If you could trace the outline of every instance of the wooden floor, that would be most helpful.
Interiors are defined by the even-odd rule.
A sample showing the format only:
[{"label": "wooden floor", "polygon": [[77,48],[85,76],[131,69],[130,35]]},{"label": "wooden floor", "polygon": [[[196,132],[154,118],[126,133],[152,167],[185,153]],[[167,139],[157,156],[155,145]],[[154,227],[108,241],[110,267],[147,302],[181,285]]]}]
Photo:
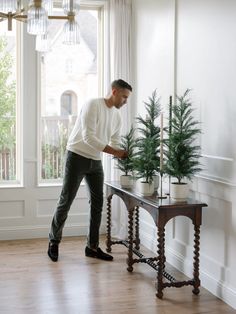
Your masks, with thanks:
[{"label": "wooden floor", "polygon": [[[157,299],[155,295],[155,271],[146,264],[134,264],[134,273],[128,273],[126,269],[126,247],[118,245],[113,247],[114,262],[106,262],[84,256],[85,238],[64,238],[60,246],[60,257],[58,263],[53,263],[46,254],[48,241],[46,239],[7,241],[0,241],[0,314],[19,314],[41,314],[76,314],[101,313],[108,314],[113,313],[118,314],[122,313],[133,314],[184,314],[193,313],[222,314],[236,313],[236,311],[202,288],[199,296],[192,295],[191,287],[175,288],[168,288],[164,290],[164,300]],[[182,277],[181,273],[175,272],[175,276]],[[101,247],[105,248],[103,238]]]}]

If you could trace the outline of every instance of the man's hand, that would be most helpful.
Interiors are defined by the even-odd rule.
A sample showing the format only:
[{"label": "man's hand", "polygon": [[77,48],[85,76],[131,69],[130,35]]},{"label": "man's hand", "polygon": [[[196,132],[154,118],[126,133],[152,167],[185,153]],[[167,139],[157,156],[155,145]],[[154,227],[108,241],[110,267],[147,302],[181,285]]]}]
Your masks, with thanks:
[{"label": "man's hand", "polygon": [[123,159],[128,157],[128,152],[124,150],[116,150],[114,155],[115,157]]},{"label": "man's hand", "polygon": [[103,152],[113,155],[115,156],[113,157],[120,158],[127,158],[128,156],[128,152],[125,150],[121,150],[112,148],[112,147],[108,145],[104,148]]}]

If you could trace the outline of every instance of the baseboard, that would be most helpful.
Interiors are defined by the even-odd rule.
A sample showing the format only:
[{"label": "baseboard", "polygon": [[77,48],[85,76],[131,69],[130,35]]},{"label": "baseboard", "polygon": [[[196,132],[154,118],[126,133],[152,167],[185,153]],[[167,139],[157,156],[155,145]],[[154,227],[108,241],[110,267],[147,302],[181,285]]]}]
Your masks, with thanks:
[{"label": "baseboard", "polygon": [[[0,231],[0,240],[6,240],[27,239],[44,238],[48,238],[49,229],[49,225],[38,225],[36,226],[18,226],[1,228]],[[88,230],[88,226],[86,225],[74,224],[67,224],[64,228],[63,232],[63,236],[83,236],[87,235]],[[100,229],[100,233],[103,234],[105,233],[105,227],[103,224]]]},{"label": "baseboard", "polygon": [[[235,309],[236,309],[236,288],[228,286],[223,282],[221,280],[217,280],[217,278],[212,277],[207,271],[200,267],[200,272],[201,286],[203,287],[216,296]],[[167,246],[165,250],[167,262],[174,267],[187,276],[191,278],[192,276],[192,261],[188,260],[183,256],[174,251]],[[147,233],[143,232],[140,232],[140,236],[141,242],[145,247],[156,253],[157,249],[157,245],[156,240]]]}]

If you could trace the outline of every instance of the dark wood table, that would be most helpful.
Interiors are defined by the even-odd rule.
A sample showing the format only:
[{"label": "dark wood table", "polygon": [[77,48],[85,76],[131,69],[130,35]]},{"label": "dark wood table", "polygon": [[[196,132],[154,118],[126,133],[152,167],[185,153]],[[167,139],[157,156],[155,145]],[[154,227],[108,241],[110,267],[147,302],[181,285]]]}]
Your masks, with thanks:
[{"label": "dark wood table", "polygon": [[[179,203],[172,201],[170,197],[163,199],[159,199],[157,194],[147,197],[142,196],[132,189],[128,189],[122,188],[118,182],[105,182],[107,193],[107,237],[106,242],[107,248],[107,252],[111,252],[111,246],[115,244],[123,244],[128,248],[127,269],[129,272],[133,272],[133,263],[146,263],[157,271],[157,282],[156,286],[157,290],[156,296],[161,299],[163,296],[163,289],[167,287],[180,287],[189,285],[193,286],[192,292],[197,295],[200,291],[199,266],[200,236],[200,227],[202,220],[202,207],[206,207],[208,204],[189,199],[185,202]],[[193,260],[193,278],[185,281],[177,281],[173,276],[166,272],[165,267],[166,258],[165,257],[165,226],[168,221],[177,216],[184,216],[191,219],[194,226]],[[139,209],[140,207],[147,211],[152,217],[157,227],[157,257],[145,257],[140,251],[139,224]],[[124,202],[126,206],[128,214],[128,240],[113,240],[111,237],[111,202],[113,195],[119,196]],[[137,255],[139,257],[134,259],[133,254]]]}]

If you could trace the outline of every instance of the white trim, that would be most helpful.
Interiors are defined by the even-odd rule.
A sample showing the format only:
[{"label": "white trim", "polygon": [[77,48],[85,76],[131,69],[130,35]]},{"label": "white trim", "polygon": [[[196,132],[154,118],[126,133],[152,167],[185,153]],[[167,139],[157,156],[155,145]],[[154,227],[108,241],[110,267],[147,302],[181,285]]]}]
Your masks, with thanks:
[{"label": "white trim", "polygon": [[23,130],[23,91],[23,76],[22,72],[23,64],[23,47],[22,43],[23,39],[22,32],[23,28],[21,23],[18,24],[14,19],[13,22],[13,28],[12,32],[13,34],[15,45],[15,52],[14,56],[15,64],[12,70],[15,71],[15,79],[16,85],[15,92],[16,96],[15,101],[15,139],[16,143],[15,152],[16,153],[15,158],[15,163],[16,171],[15,175],[16,179],[14,180],[2,180],[0,183],[0,188],[18,187],[23,184],[23,142],[22,138]]},{"label": "white trim", "polygon": [[[80,6],[92,5],[93,6],[98,5],[102,5],[106,3],[108,1],[106,0],[81,0],[80,2]],[[62,0],[58,0],[60,1],[54,1],[54,2],[53,6],[56,7],[57,7],[61,8],[62,6]]]},{"label": "white trim", "polygon": [[[58,187],[62,186],[62,182],[63,184],[62,180],[58,180],[60,179],[56,180],[55,178],[55,181],[51,180],[49,180],[46,182],[41,182],[36,186],[42,188]],[[82,180],[81,184],[80,182],[80,187],[84,186],[86,185],[84,180]]]},{"label": "white trim", "polygon": [[225,179],[221,177],[216,177],[209,175],[195,175],[195,177],[201,179],[209,181],[216,183],[224,184],[224,185],[235,188],[236,186],[236,182],[232,182]]},{"label": "white trim", "polygon": [[11,181],[9,181],[5,183],[4,181],[4,184],[0,184],[0,189],[7,189],[11,188],[9,189],[16,188],[14,189],[24,188],[23,184],[21,182],[17,182],[13,181],[15,182]]},{"label": "white trim", "polygon": [[18,22],[16,29],[16,34],[17,56],[17,73],[16,78],[17,82],[16,84],[17,88],[16,107],[17,105],[16,112],[16,182],[15,184],[23,185],[23,129],[23,103],[24,105],[23,96],[23,83],[24,85],[23,75],[23,24]]},{"label": "white trim", "polygon": [[[200,270],[200,274],[201,286],[203,287],[222,300],[231,306],[236,309],[236,291],[233,287],[227,286],[224,283],[224,282],[213,277],[206,271],[204,270]],[[187,276],[191,278],[192,276],[192,261],[188,260],[183,256],[181,255],[169,248],[167,248],[166,251],[166,255],[168,263],[169,263]],[[201,289],[200,287],[200,291],[201,293]]]},{"label": "white trim", "polygon": [[201,154],[201,158],[202,157],[210,159],[214,159],[221,160],[225,161],[234,162],[234,160],[235,159],[226,157],[211,155],[205,154]]},{"label": "white trim", "polygon": [[[48,235],[50,226],[48,225],[37,225],[33,226],[24,226],[4,227],[0,228],[0,241],[4,240],[27,239],[44,238],[46,239]],[[87,236],[88,226],[87,224],[69,224],[67,223],[63,230],[63,237],[68,236]],[[100,234],[105,234],[105,224],[102,224],[100,230]]]},{"label": "white trim", "polygon": [[36,84],[37,88],[36,97],[37,105],[36,112],[37,116],[36,119],[37,123],[36,132],[36,137],[37,141],[36,148],[36,152],[37,156],[36,161],[37,162],[36,169],[36,179],[35,177],[37,184],[38,187],[41,182],[41,176],[40,174],[42,170],[41,168],[42,166],[42,158],[41,149],[42,151],[41,142],[41,58],[42,54],[38,52],[36,58],[36,64],[37,72],[36,74],[37,80]]}]

